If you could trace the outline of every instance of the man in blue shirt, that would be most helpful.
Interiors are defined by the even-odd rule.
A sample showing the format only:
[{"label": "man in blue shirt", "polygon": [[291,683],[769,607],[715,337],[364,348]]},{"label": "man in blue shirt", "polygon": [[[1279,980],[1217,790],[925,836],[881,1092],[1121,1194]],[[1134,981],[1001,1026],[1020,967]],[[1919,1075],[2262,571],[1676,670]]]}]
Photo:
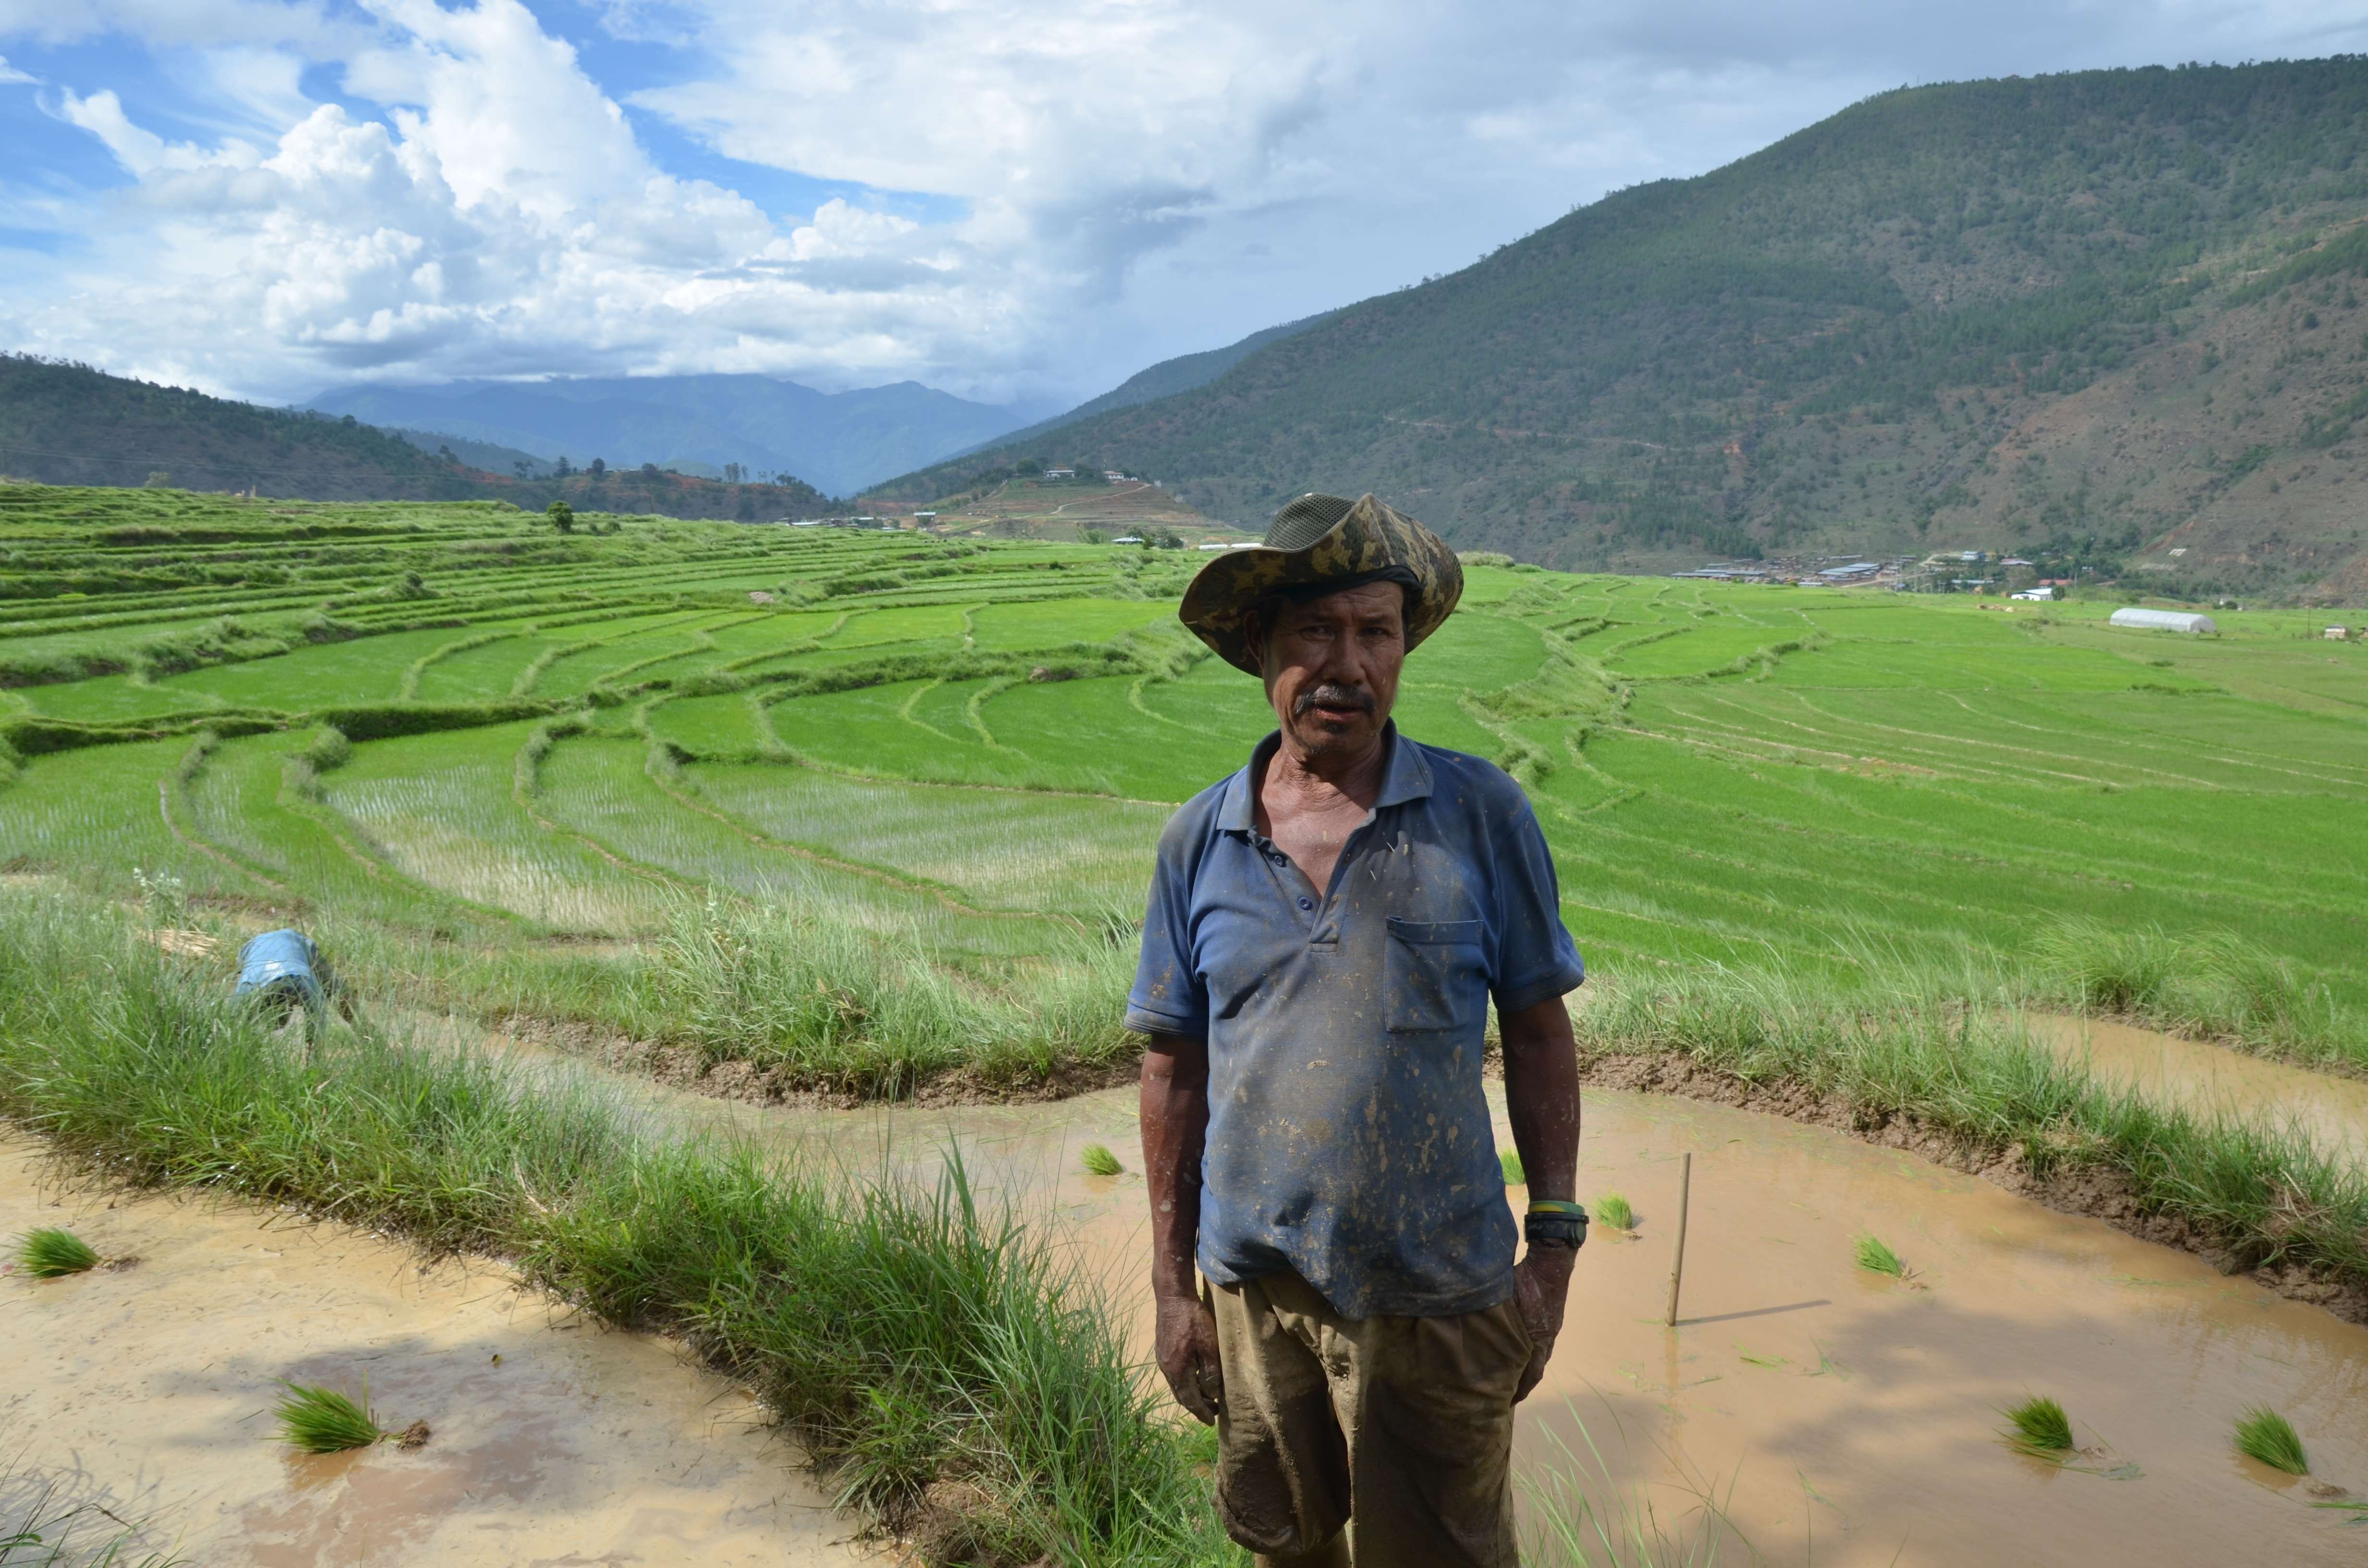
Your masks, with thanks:
[{"label": "man in blue shirt", "polygon": [[[1201,572],[1180,617],[1230,664],[1261,677],[1280,724],[1239,772],[1188,801],[1163,833],[1127,1023],[1150,1037],[1140,1100],[1153,1218],[1158,1360],[1179,1403],[1219,1428],[1218,1502],[1230,1536],[1274,1568],[1349,1563],[1364,1568],[1518,1568],[1509,1470],[1514,1406],[1543,1375],[1586,1219],[1573,1199],[1580,1118],[1577,1061],[1563,996],[1583,979],[1540,829],[1519,787],[1491,763],[1408,740],[1389,721],[1404,658],[1455,608],[1463,574],[1442,540],[1377,500],[1307,495],[1278,514],[1263,548],[1229,552]],[[1521,1262],[1481,1082],[1490,999],[1499,1014],[1508,1116],[1533,1195]]]},{"label": "man in blue shirt", "polygon": [[308,1044],[325,1022],[327,1006],[333,999],[350,1022],[353,1011],[343,987],[311,938],[300,931],[285,928],[259,934],[242,946],[238,955],[240,972],[233,994],[252,996],[274,1027],[282,1027],[300,1006],[304,1009]]}]

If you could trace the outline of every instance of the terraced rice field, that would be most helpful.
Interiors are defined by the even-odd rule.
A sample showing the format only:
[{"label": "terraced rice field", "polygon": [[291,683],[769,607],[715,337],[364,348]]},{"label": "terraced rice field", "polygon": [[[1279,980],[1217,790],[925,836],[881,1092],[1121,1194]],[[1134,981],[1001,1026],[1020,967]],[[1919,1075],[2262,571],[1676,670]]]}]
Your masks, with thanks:
[{"label": "terraced rice field", "polygon": [[[1126,548],[1027,543],[953,546],[922,538],[627,519],[617,534],[559,539],[536,520],[480,506],[309,506],[22,487],[5,492],[6,706],[23,756],[0,801],[0,859],[105,881],[166,861],[202,893],[302,902],[363,917],[539,937],[644,937],[686,892],[919,906],[1064,918],[1137,899],[1163,810],[1232,770],[1268,724],[1255,684],[1204,654],[1143,585],[1176,586],[1191,563]],[[1568,921],[1600,973],[1707,959],[1847,967],[1869,933],[1903,953],[2013,955],[2049,923],[2076,917],[2257,942],[2349,1008],[2368,1001],[2368,653],[2294,613],[2226,615],[2217,639],[2111,630],[2102,605],[1998,608],[1866,594],[1588,578],[1475,564],[1463,609],[1409,665],[1398,719],[1412,736],[1498,758],[1528,785],[1557,856]],[[342,770],[290,782],[286,765],[329,711],[362,710],[358,742]],[[212,722],[225,738],[193,756],[188,737]]]}]

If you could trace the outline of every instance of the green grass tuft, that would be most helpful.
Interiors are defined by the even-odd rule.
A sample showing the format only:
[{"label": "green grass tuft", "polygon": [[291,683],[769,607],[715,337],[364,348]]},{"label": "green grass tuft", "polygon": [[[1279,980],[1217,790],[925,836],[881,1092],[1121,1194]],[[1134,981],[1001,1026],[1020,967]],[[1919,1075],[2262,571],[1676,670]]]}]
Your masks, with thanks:
[{"label": "green grass tuft", "polygon": [[2068,1418],[2060,1403],[2048,1396],[2033,1396],[2002,1410],[2011,1426],[2006,1435],[2014,1447],[2037,1457],[2058,1458],[2074,1450],[2075,1443]]},{"label": "green grass tuft", "polygon": [[1870,1233],[1857,1237],[1854,1247],[1855,1262],[1860,1268],[1905,1279],[1907,1272],[1905,1263],[1888,1244]]},{"label": "green grass tuft", "polygon": [[2235,1425],[2233,1441],[2238,1451],[2277,1470],[2298,1476],[2309,1474],[2309,1463],[2297,1432],[2285,1417],[2264,1404],[2249,1407]]},{"label": "green grass tuft", "polygon": [[1115,1176],[1122,1172],[1123,1166],[1116,1154],[1104,1144],[1095,1142],[1085,1145],[1080,1153],[1081,1163],[1087,1173],[1100,1176]]},{"label": "green grass tuft", "polygon": [[99,1255],[82,1240],[61,1227],[39,1227],[20,1237],[16,1251],[16,1263],[20,1271],[39,1278],[53,1278],[92,1269],[101,1262]]},{"label": "green grass tuft", "polygon": [[1507,1186],[1524,1186],[1527,1181],[1526,1173],[1518,1151],[1511,1149],[1500,1150],[1500,1165],[1504,1181]]},{"label": "green grass tuft", "polygon": [[1592,1218],[1600,1224],[1621,1231],[1629,1231],[1634,1228],[1635,1215],[1628,1200],[1618,1193],[1607,1193],[1598,1198],[1592,1209]]},{"label": "green grass tuft", "polygon": [[308,1453],[325,1454],[369,1447],[389,1435],[377,1425],[365,1403],[358,1403],[343,1392],[280,1381],[284,1392],[273,1411],[281,1440]]}]

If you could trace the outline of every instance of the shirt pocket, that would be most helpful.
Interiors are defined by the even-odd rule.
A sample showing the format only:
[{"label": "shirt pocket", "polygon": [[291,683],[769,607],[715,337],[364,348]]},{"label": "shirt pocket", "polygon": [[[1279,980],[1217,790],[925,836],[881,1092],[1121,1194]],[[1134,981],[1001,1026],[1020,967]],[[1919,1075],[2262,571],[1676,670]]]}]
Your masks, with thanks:
[{"label": "shirt pocket", "polygon": [[1421,922],[1389,916],[1384,977],[1386,1029],[1395,1034],[1477,1028],[1482,1025],[1486,994],[1482,921]]}]

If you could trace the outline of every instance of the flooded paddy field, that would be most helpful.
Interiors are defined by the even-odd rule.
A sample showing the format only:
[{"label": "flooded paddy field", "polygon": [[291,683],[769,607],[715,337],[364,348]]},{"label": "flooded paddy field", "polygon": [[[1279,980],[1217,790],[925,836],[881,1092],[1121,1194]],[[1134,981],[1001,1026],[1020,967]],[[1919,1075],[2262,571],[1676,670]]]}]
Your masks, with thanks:
[{"label": "flooded paddy field", "polygon": [[[1518,1453],[1532,1526],[1580,1489],[1600,1511],[1645,1506],[1673,1528],[1713,1503],[1730,1524],[1729,1558],[1783,1563],[1984,1565],[2010,1561],[2351,1563],[2368,1544],[2354,1502],[2368,1487],[2368,1331],[2094,1221],[2063,1214],[1915,1155],[1748,1109],[1590,1087],[1579,1192],[1625,1196],[1637,1214],[1631,1233],[1599,1225],[1576,1273],[1568,1324],[1544,1385],[1523,1408]],[[255,1207],[42,1189],[31,1140],[0,1143],[0,1233],[66,1221],[107,1256],[139,1255],[136,1268],[47,1282],[0,1280],[0,1352],[11,1369],[0,1419],[30,1434],[42,1470],[194,1560],[282,1564],[674,1561],[842,1563],[892,1556],[809,1475],[744,1392],[701,1370],[667,1342],[604,1329],[526,1290],[496,1263],[423,1265],[403,1244]],[[956,1160],[979,1201],[1053,1229],[1093,1278],[1138,1358],[1149,1358],[1148,1228],[1131,1088],[1035,1105],[835,1109],[755,1106],[621,1081],[652,1124],[739,1136],[791,1160],[938,1180]],[[279,1378],[367,1391],[384,1424],[430,1423],[426,1449],[298,1458],[270,1441],[268,1409]],[[2259,1403],[2291,1417],[2312,1457],[2312,1478],[2287,1477],[2232,1451],[2232,1422]],[[2063,1402],[2080,1450],[2060,1466],[2013,1450],[2000,1409],[2036,1392]],[[1679,1156],[1695,1156],[1684,1290],[1677,1328],[1664,1326]],[[496,1040],[498,1051],[556,1078],[586,1071],[540,1047]],[[1904,1280],[1858,1267],[1856,1242],[1877,1235],[1905,1260]],[[1098,1142],[1118,1154],[1119,1176],[1087,1175],[1081,1153]],[[481,1037],[453,1028],[441,1049],[471,1050]]]},{"label": "flooded paddy field", "polygon": [[2226,1115],[2297,1128],[2311,1142],[2356,1163],[2368,1154],[2368,1081],[2337,1076],[2243,1054],[2216,1046],[2105,1019],[2054,1018],[2037,1021],[2040,1032],[2065,1058],[2082,1062],[2101,1083],[2127,1088],[2156,1102],[2174,1104],[2203,1115]]},{"label": "flooded paddy field", "polygon": [[[409,1245],[242,1203],[69,1192],[40,1185],[38,1143],[0,1136],[0,1235],[63,1223],[108,1256],[138,1256],[137,1266],[49,1280],[0,1278],[0,1456],[21,1461],[10,1492],[53,1481],[65,1500],[90,1506],[77,1541],[115,1533],[97,1509],[139,1527],[129,1558],[170,1551],[191,1563],[291,1568],[416,1564],[463,1568],[529,1562],[691,1562],[828,1568],[882,1560],[806,1474],[744,1390],[698,1369],[666,1341],[610,1330],[519,1288],[508,1269],[485,1260],[426,1265]],[[299,1454],[274,1441],[269,1413],[279,1379],[365,1393],[382,1425],[430,1424],[429,1441],[409,1453],[390,1443],[335,1455]]]},{"label": "flooded paddy field", "polygon": [[[1618,1191],[1639,1216],[1632,1234],[1598,1226],[1575,1274],[1569,1320],[1545,1381],[1522,1410],[1520,1459],[1532,1486],[1577,1471],[1599,1508],[1634,1487],[1669,1521],[1715,1497],[1748,1544],[1773,1563],[1992,1565],[2003,1562],[2356,1563],[2368,1545],[2361,1513],[2311,1505],[2368,1496],[2368,1331],[2093,1220],[2066,1215],[1922,1158],[1755,1111],[1590,1087],[1579,1185],[1583,1199]],[[982,1196],[1058,1217],[1107,1286],[1144,1358],[1150,1357],[1149,1240],[1133,1091],[1120,1088],[1049,1106],[814,1112],[714,1105],[705,1114],[761,1137],[798,1145],[819,1137],[841,1158],[891,1158],[926,1175],[955,1149]],[[2063,1467],[2015,1452],[2001,1437],[2001,1409],[2037,1392],[2061,1401],[2082,1450]],[[2282,1410],[2304,1435],[2315,1479],[2292,1478],[2232,1451],[2230,1425],[2255,1403]],[[1679,1154],[1695,1160],[1679,1326],[1663,1326]],[[1904,1282],[1857,1267],[1853,1244],[1870,1233],[1891,1244],[1911,1270]],[[1118,1153],[1125,1174],[1086,1175],[1080,1151],[1097,1142]]]}]

